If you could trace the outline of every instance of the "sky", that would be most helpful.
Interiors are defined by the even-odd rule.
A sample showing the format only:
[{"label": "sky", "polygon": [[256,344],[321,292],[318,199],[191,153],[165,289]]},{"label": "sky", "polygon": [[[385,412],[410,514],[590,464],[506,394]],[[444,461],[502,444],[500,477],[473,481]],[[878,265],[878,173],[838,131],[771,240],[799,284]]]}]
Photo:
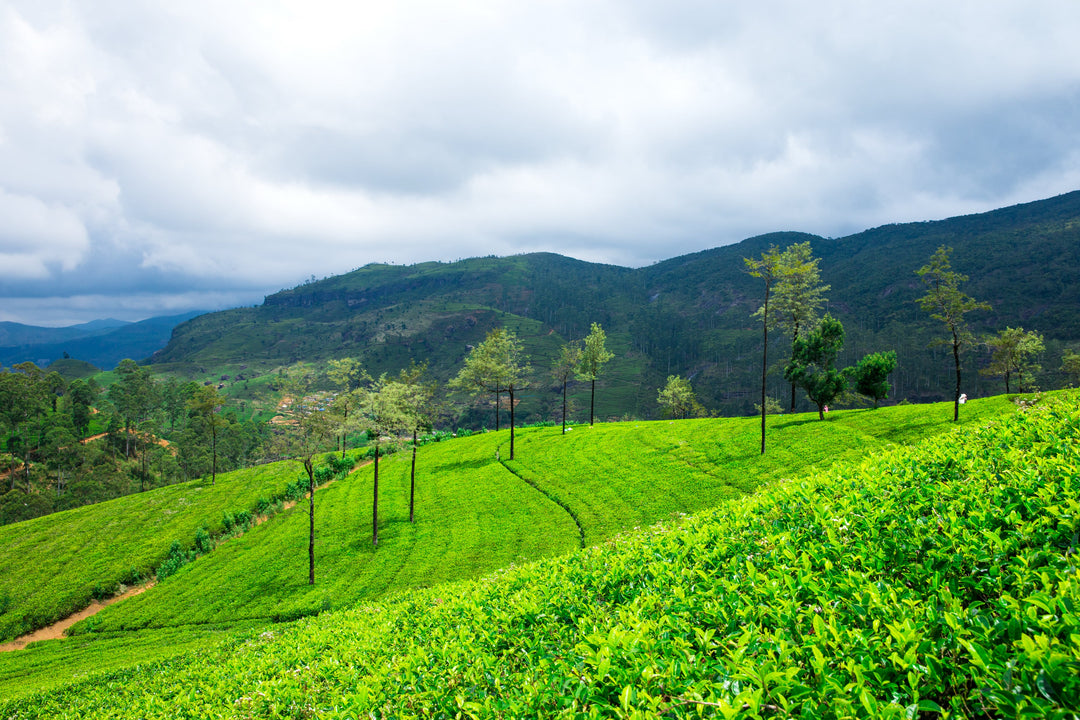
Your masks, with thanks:
[{"label": "sky", "polygon": [[794,230],[835,237],[888,223],[940,219],[1050,197],[1080,188],[1080,3],[1073,1],[883,1],[556,0],[351,2],[238,0],[215,2],[0,0],[0,320],[55,326],[109,317],[127,320],[260,303],[267,293],[376,262],[410,263],[542,251],[633,267],[775,231]]}]

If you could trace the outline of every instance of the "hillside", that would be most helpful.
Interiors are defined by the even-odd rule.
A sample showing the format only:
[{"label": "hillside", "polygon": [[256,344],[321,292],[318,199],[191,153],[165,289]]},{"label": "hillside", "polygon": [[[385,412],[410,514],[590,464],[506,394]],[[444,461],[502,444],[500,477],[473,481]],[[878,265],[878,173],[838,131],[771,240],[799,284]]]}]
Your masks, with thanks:
[{"label": "hillside", "polygon": [[[237,715],[257,717],[474,716],[801,717],[1070,717],[1080,710],[1078,588],[1070,556],[1078,529],[1080,418],[1075,392],[994,422],[980,422],[909,448],[896,448],[784,479],[700,514],[620,536],[582,552],[504,570],[483,580],[397,594],[386,600],[269,629],[252,629],[225,643],[0,705],[3,717],[156,717]],[[921,422],[913,414],[886,432]],[[849,415],[884,417],[888,411],[860,411]]]},{"label": "hillside", "polygon": [[[831,285],[828,309],[846,325],[849,340],[840,361],[849,365],[868,352],[895,348],[899,356],[892,398],[925,401],[945,399],[952,359],[943,349],[926,347],[942,331],[914,302],[922,292],[915,274],[940,244],[954,246],[953,267],[971,278],[964,290],[994,308],[971,316],[975,332],[988,334],[1012,325],[1042,332],[1048,341],[1041,384],[1048,389],[1065,385],[1057,370],[1063,348],[1080,342],[1080,191],[988,213],[939,221],[885,226],[843,238],[829,239],[797,233],[777,233],[635,269],[593,264],[546,253],[405,266],[374,265],[270,295],[261,306],[207,314],[177,326],[168,345],[152,359],[161,369],[189,375],[236,374],[241,366],[249,377],[301,359],[316,362],[352,354],[373,372],[394,371],[411,361],[428,361],[435,375],[444,380],[455,374],[466,353],[491,328],[504,323],[519,330],[538,373],[535,389],[521,401],[525,419],[549,419],[553,406],[543,375],[561,343],[585,336],[591,321],[603,324],[616,357],[601,378],[598,400],[601,417],[656,416],[655,391],[672,372],[692,378],[700,399],[709,410],[729,414],[752,414],[761,333],[751,315],[761,302],[763,288],[744,271],[743,257],[757,256],[768,247],[809,240],[821,263],[822,281]],[[1001,383],[974,372],[987,360],[984,349],[967,356],[965,390],[971,398],[1003,391]],[[776,362],[781,363],[789,340],[774,332]],[[774,372],[770,393],[780,397],[785,387],[779,372]],[[475,414],[465,419],[476,427],[481,420]]]},{"label": "hillside", "polygon": [[[317,492],[317,585],[306,585],[306,501],[225,543],[139,596],[110,607],[70,629],[79,642],[46,642],[15,653],[0,653],[0,695],[45,686],[105,667],[124,667],[147,657],[173,654],[202,641],[179,632],[183,628],[221,629],[253,626],[345,607],[407,589],[475,577],[502,567],[603,542],[617,534],[713,506],[746,493],[770,480],[952,429],[947,406],[913,406],[837,412],[824,424],[805,416],[771,418],[774,449],[764,458],[757,451],[755,421],[748,419],[645,422],[576,427],[564,437],[554,427],[521,430],[519,458],[513,464],[496,461],[496,450],[509,439],[506,430],[425,445],[418,452],[416,524],[408,523],[409,453],[383,458],[380,482],[380,546],[371,549],[371,464]],[[200,526],[214,536],[224,531],[224,520],[286,491],[299,467],[273,465],[221,475],[215,487],[189,482],[0,528],[0,641],[83,607],[93,595],[153,574],[169,554],[173,539],[190,549]],[[972,402],[965,409],[963,423],[983,423],[1016,407],[1004,397]]]}]

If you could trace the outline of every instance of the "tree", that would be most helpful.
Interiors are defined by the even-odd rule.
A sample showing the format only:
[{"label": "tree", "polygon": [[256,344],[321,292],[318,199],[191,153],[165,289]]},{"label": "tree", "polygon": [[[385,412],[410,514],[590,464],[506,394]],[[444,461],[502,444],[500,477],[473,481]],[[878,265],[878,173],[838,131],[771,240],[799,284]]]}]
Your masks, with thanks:
[{"label": "tree", "polygon": [[124,359],[116,367],[114,371],[118,379],[109,389],[108,396],[123,420],[125,433],[125,456],[130,458],[132,454],[132,428],[137,425],[157,406],[158,400],[151,372],[130,359]]},{"label": "tree", "polygon": [[475,396],[491,392],[495,395],[496,422],[495,429],[499,430],[499,415],[500,395],[505,386],[503,375],[504,370],[499,363],[499,345],[505,341],[506,331],[502,328],[496,328],[489,332],[484,341],[471,348],[460,371],[449,383],[451,387],[460,388]]},{"label": "tree", "polygon": [[567,403],[567,386],[570,379],[575,373],[581,362],[582,349],[578,346],[570,343],[562,345],[559,356],[554,362],[552,368],[552,377],[562,385],[562,434],[566,433]]},{"label": "tree", "polygon": [[888,377],[894,370],[897,364],[897,357],[895,351],[874,353],[863,357],[854,368],[849,370],[857,392],[873,399],[875,410],[881,399],[886,399],[891,388],[888,382]]},{"label": "tree", "polygon": [[592,322],[589,335],[584,339],[584,346],[581,352],[577,373],[578,379],[590,381],[591,386],[590,395],[590,426],[593,425],[594,419],[595,397],[595,383],[605,364],[615,356],[605,348],[606,334],[598,323]]},{"label": "tree", "polygon": [[1068,376],[1073,385],[1080,384],[1080,354],[1066,350],[1063,355],[1060,370]]},{"label": "tree", "polygon": [[967,276],[952,271],[950,261],[951,248],[940,246],[932,256],[929,263],[915,272],[927,287],[927,294],[918,300],[920,307],[945,324],[952,340],[939,341],[934,344],[951,344],[955,367],[954,413],[953,422],[958,421],[961,390],[961,371],[960,356],[963,346],[972,339],[964,315],[977,310],[989,310],[991,306],[987,303],[974,300],[959,289],[960,284],[967,281]]},{"label": "tree", "polygon": [[15,489],[16,473],[16,457],[21,450],[27,492],[30,492],[30,444],[26,435],[26,425],[43,411],[46,400],[46,393],[41,370],[34,363],[26,362],[14,365],[9,372],[0,373],[0,413],[9,432],[7,450],[11,455],[9,471],[10,487]]},{"label": "tree", "polygon": [[374,441],[374,473],[373,490],[372,535],[373,545],[377,547],[378,541],[379,458],[381,437],[385,435],[396,435],[403,427],[406,421],[403,413],[400,392],[391,386],[391,383],[384,372],[368,389],[361,388],[354,391],[355,400],[354,405],[358,410],[362,424]]},{"label": "tree", "polygon": [[780,258],[780,251],[773,245],[763,253],[760,259],[744,258],[747,272],[752,276],[763,279],[765,283],[765,293],[764,302],[758,312],[762,316],[763,338],[762,372],[761,379],[761,454],[765,454],[766,446],[766,414],[767,406],[766,399],[768,332],[770,320],[769,315],[769,301],[771,291],[775,283],[784,277],[784,266]]},{"label": "tree", "polygon": [[415,479],[418,431],[432,429],[436,410],[434,400],[437,387],[434,382],[426,382],[425,377],[427,363],[419,365],[412,364],[409,368],[401,371],[394,391],[399,395],[397,399],[406,429],[412,431],[412,453],[410,473],[410,494],[409,513],[410,523],[414,522]]},{"label": "tree", "polygon": [[451,386],[464,388],[474,395],[494,390],[498,406],[500,389],[508,391],[510,402],[510,460],[514,459],[515,445],[515,391],[527,386],[527,377],[531,370],[519,339],[513,332],[502,328],[494,328],[483,342],[474,348],[466,358],[463,368],[451,382]]},{"label": "tree", "polygon": [[343,459],[346,453],[349,422],[349,404],[352,397],[351,393],[358,388],[366,381],[371,381],[370,377],[355,358],[349,357],[338,360],[329,360],[327,368],[327,375],[331,381],[338,385],[341,391],[336,400],[337,409],[342,413],[341,456]]},{"label": "tree", "polygon": [[1006,393],[1010,393],[1010,378],[1013,373],[1017,374],[1019,382],[1019,392],[1023,392],[1023,375],[1025,371],[1031,373],[1039,371],[1042,367],[1032,362],[1033,358],[1042,353],[1045,348],[1042,336],[1036,331],[1025,332],[1022,328],[1008,327],[986,341],[992,352],[990,365],[979,372],[980,374],[1004,378]]},{"label": "tree", "polygon": [[211,437],[212,468],[212,485],[216,485],[218,431],[228,425],[227,421],[219,415],[219,411],[227,399],[212,386],[199,386],[192,397],[188,400],[187,406],[191,414],[198,416],[203,419]]},{"label": "tree", "polygon": [[87,381],[76,379],[70,385],[68,389],[68,399],[74,428],[80,437],[87,436],[91,417],[91,407],[96,397],[97,391],[96,384],[93,380]]},{"label": "tree", "polygon": [[283,456],[301,461],[308,477],[309,503],[309,585],[315,584],[315,457],[324,450],[335,434],[336,425],[327,411],[320,410],[312,394],[314,383],[314,372],[306,363],[297,363],[282,372],[284,393],[292,399],[289,422],[281,426],[284,430],[278,439]]},{"label": "tree", "polygon": [[697,400],[689,381],[676,375],[667,376],[665,387],[658,390],[657,402],[664,410],[666,416],[678,419],[684,419],[694,415],[702,415],[704,410]]},{"label": "tree", "polygon": [[[790,245],[780,255],[780,277],[775,289],[774,311],[777,322],[792,338],[792,352],[801,332],[814,327],[817,320],[817,310],[824,302],[823,294],[830,289],[829,285],[820,285],[819,260],[813,257],[810,241]],[[796,383],[792,382],[790,411],[795,411]]]},{"label": "tree", "polygon": [[812,402],[817,405],[820,419],[824,419],[824,408],[843,392],[847,384],[845,373],[833,366],[844,341],[844,329],[839,321],[826,314],[816,329],[799,338],[794,344],[792,357],[784,372],[784,378],[803,388]]}]

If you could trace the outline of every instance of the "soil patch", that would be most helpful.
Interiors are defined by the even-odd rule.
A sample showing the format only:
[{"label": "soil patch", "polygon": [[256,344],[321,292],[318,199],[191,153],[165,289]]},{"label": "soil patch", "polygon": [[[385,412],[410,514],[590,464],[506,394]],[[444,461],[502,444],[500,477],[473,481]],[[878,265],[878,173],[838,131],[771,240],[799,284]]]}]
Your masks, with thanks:
[{"label": "soil patch", "polygon": [[110,605],[133,596],[140,594],[154,585],[156,581],[151,581],[143,585],[132,587],[125,592],[102,601],[95,600],[85,609],[53,624],[0,645],[0,652],[19,650],[25,648],[27,644],[43,640],[62,639],[66,630],[74,624],[95,614]]}]

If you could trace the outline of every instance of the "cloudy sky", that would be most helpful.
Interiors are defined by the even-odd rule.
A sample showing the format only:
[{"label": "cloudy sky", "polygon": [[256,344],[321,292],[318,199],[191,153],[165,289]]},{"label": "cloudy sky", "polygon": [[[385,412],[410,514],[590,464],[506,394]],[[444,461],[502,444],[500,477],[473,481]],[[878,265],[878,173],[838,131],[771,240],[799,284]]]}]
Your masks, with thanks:
[{"label": "cloudy sky", "polygon": [[834,237],[889,222],[935,219],[1034,200],[1080,188],[1080,3],[978,0],[950,2],[611,0],[328,2],[309,0],[202,2],[0,0],[0,320],[59,326],[106,316],[127,319],[260,302],[268,292],[375,262],[405,263],[544,250],[633,267],[776,230],[800,230]]}]

